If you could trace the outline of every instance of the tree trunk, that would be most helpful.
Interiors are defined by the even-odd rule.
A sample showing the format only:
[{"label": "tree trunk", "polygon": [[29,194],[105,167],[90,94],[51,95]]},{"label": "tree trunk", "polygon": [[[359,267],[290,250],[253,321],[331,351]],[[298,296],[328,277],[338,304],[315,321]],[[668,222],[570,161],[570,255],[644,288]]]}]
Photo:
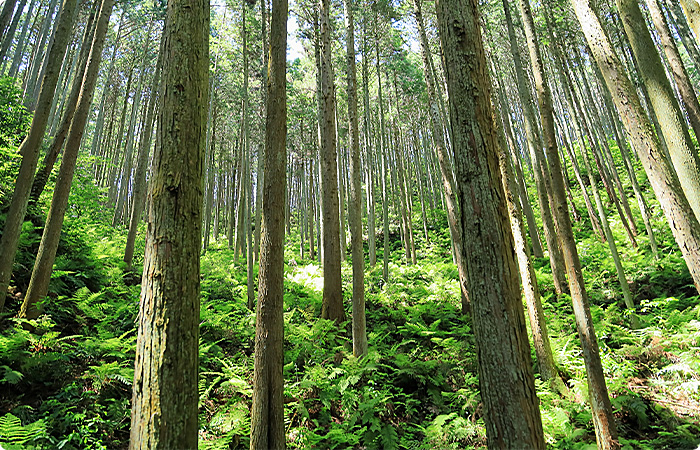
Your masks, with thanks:
[{"label": "tree trunk", "polygon": [[56,34],[51,51],[48,55],[49,64],[42,82],[39,97],[39,103],[40,109],[34,114],[28,135],[19,147],[19,152],[22,158],[18,175],[15,182],[15,188],[7,215],[0,244],[0,312],[3,309],[23,221],[26,213],[30,193],[38,161],[40,149],[49,118],[50,106],[54,96],[61,66],[70,37],[74,16],[73,12],[77,7],[77,0],[64,0],[63,7],[63,12],[58,19],[57,26],[59,30]]},{"label": "tree trunk", "polygon": [[490,100],[488,71],[479,26],[478,2],[474,0],[438,0],[436,4],[439,32],[445,57],[457,186],[459,190],[463,244],[462,255],[466,263],[473,315],[474,333],[478,349],[479,377],[489,448],[545,448],[543,433],[535,388],[513,248],[514,243],[509,227],[504,195],[498,168],[498,146]]},{"label": "tree trunk", "polygon": [[680,3],[688,20],[689,24],[693,30],[699,45],[700,43],[700,5],[697,0],[680,0]]},{"label": "tree trunk", "polygon": [[[660,38],[662,46],[666,55],[669,67],[677,86],[680,96],[682,102],[695,135],[696,139],[700,139],[700,106],[687,71],[681,58],[676,42],[669,29],[668,24],[661,8],[659,0],[646,0],[649,11]],[[688,3],[686,4],[695,3],[692,7],[695,12],[695,19],[700,22],[700,7],[696,0],[683,0],[681,4]]]},{"label": "tree trunk", "polygon": [[270,41],[270,56],[268,84],[267,112],[265,132],[265,165],[260,268],[256,326],[253,401],[251,411],[251,429],[250,450],[283,450],[285,446],[284,414],[283,345],[284,322],[283,318],[284,240],[284,220],[286,185],[286,147],[287,121],[286,96],[287,0],[273,0],[271,14]]},{"label": "tree trunk", "polygon": [[347,83],[350,153],[350,201],[348,206],[350,222],[353,280],[352,321],[353,349],[353,356],[362,357],[367,353],[367,342],[365,308],[363,234],[362,231],[362,197],[361,182],[362,174],[360,162],[359,131],[357,105],[357,92],[355,46],[353,11],[354,7],[353,0],[344,1],[345,13],[347,62]]},{"label": "tree trunk", "polygon": [[662,133],[666,141],[673,165],[686,197],[692,208],[696,218],[700,221],[700,161],[697,150],[691,140],[677,100],[666,75],[663,65],[641,13],[637,0],[616,0],[625,29],[633,51],[638,62],[639,72],[642,81],[649,93],[651,105],[655,112],[660,126],[658,132]]},{"label": "tree trunk", "polygon": [[146,200],[146,175],[148,167],[148,159],[150,152],[154,120],[153,120],[156,104],[159,98],[160,92],[161,69],[164,57],[165,40],[161,35],[161,40],[158,58],[152,81],[143,132],[139,144],[139,148],[135,173],[134,175],[133,204],[131,211],[124,258],[127,268],[131,267],[133,259],[135,243],[138,226],[142,216]]},{"label": "tree trunk", "polygon": [[574,313],[579,334],[588,381],[589,395],[598,446],[602,449],[618,449],[620,445],[617,439],[617,431],[605,381],[586,291],[582,271],[567,205],[559,155],[556,139],[551,94],[545,73],[538,42],[535,33],[534,23],[529,0],[519,0],[519,4],[535,80],[548,164],[551,168],[554,217],[558,235],[561,242],[567,269]]},{"label": "tree trunk", "polygon": [[554,207],[552,200],[553,196],[551,182],[551,174],[542,150],[542,141],[536,116],[534,102],[527,82],[527,78],[521,58],[511,17],[510,8],[510,2],[503,0],[504,9],[508,31],[510,48],[514,63],[519,96],[522,104],[526,138],[530,157],[534,166],[532,171],[535,182],[548,252],[555,290],[559,296],[567,291],[564,257],[557,237],[552,211]]},{"label": "tree trunk", "polygon": [[428,92],[430,124],[435,141],[437,154],[443,185],[444,198],[447,208],[448,224],[452,242],[455,248],[454,252],[460,283],[462,312],[466,313],[469,309],[469,291],[467,282],[466,265],[462,257],[462,251],[463,241],[459,225],[460,220],[455,191],[454,177],[449,156],[444,144],[446,140],[444,136],[437,100],[436,84],[432,74],[430,62],[431,57],[421,9],[421,0],[414,0],[414,13],[418,27],[421,46],[421,53]]},{"label": "tree trunk", "polygon": [[335,116],[335,92],[333,70],[331,66],[331,43],[330,0],[319,0],[321,61],[320,72],[321,80],[320,117],[320,135],[321,189],[323,205],[323,271],[324,277],[323,290],[322,317],[340,322],[345,320],[343,302],[340,257],[339,212],[338,181]]},{"label": "tree trunk", "polygon": [[208,2],[185,2],[169,0],[164,31],[163,94],[160,100],[158,136],[153,165],[153,178],[149,192],[150,202],[141,298],[132,402],[130,449],[196,448],[198,440],[198,364],[200,285],[200,260],[203,190],[203,171],[206,134],[209,64],[209,26],[210,14]]},{"label": "tree trunk", "polygon": [[63,116],[60,128],[46,154],[40,168],[37,172],[32,185],[29,203],[31,205],[35,204],[38,200],[45,187],[56,160],[65,142],[75,111],[82,85],[82,82],[86,67],[94,34],[95,14],[91,14],[86,29],[79,57],[78,68],[73,79],[70,95]]},{"label": "tree trunk", "polygon": [[680,248],[695,284],[700,293],[700,224],[693,212],[676,175],[666,158],[651,124],[642,107],[638,96],[606,37],[598,18],[587,0],[571,0],[587,40],[604,77],[625,127],[641,160],[653,189],[666,216],[673,234]]}]

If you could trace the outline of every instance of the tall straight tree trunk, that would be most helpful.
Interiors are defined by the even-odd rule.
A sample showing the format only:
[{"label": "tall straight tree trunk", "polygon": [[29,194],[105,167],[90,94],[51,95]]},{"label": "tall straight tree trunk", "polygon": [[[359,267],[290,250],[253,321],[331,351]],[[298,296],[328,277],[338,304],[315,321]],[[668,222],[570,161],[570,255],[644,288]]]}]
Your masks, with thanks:
[{"label": "tall straight tree trunk", "polygon": [[340,322],[345,319],[343,304],[340,258],[339,209],[335,109],[335,91],[333,70],[331,66],[331,43],[330,0],[319,0],[321,62],[320,69],[321,95],[320,100],[320,136],[321,188],[323,207],[323,272],[324,276],[322,310],[322,317]]},{"label": "tall straight tree trunk", "polygon": [[655,112],[660,126],[660,130],[666,141],[672,162],[686,197],[690,204],[697,219],[700,220],[700,160],[697,149],[691,140],[677,100],[672,89],[661,60],[642,15],[637,0],[616,0],[625,29],[638,64],[640,76],[649,93],[651,105]]},{"label": "tall straight tree trunk", "polygon": [[[567,389],[556,368],[550,342],[535,271],[527,244],[521,210],[515,194],[517,188],[511,160],[501,125],[496,119],[495,123],[497,127],[499,150],[498,157],[500,173],[514,242],[514,249],[518,264],[523,294],[525,299],[538,367],[543,381],[549,382],[551,387],[565,396]],[[502,91],[501,86],[495,82],[497,91]],[[499,109],[503,107],[500,101]]]},{"label": "tall straight tree trunk", "polygon": [[286,76],[287,0],[272,0],[270,39],[270,53],[265,141],[264,189],[258,302],[256,316],[255,356],[253,386],[253,399],[251,411],[251,427],[250,450],[283,450],[285,446],[284,412],[283,347],[284,322],[283,318],[284,240],[284,220],[286,185],[286,139],[287,131]]},{"label": "tall straight tree trunk", "polygon": [[[33,12],[38,0],[32,0],[29,6],[18,41],[15,47],[11,65],[8,74],[11,77],[16,77],[20,66],[25,47],[27,44],[28,39],[26,39],[27,32],[28,32]],[[11,43],[8,42],[3,44],[3,49],[6,44],[9,50]],[[24,1],[20,4],[22,11],[24,8]],[[3,62],[3,68],[2,72],[4,72],[5,62]],[[16,13],[21,16],[21,10]]]},{"label": "tall straight tree trunk", "polygon": [[508,30],[510,49],[513,58],[519,97],[522,105],[526,139],[530,157],[534,166],[532,171],[536,186],[545,237],[547,244],[551,269],[556,293],[560,295],[567,292],[564,257],[557,237],[554,219],[552,214],[554,207],[552,200],[553,196],[551,182],[552,175],[546,163],[542,148],[542,141],[536,116],[534,103],[520,54],[510,12],[510,2],[503,0],[503,4]]},{"label": "tall straight tree trunk", "polygon": [[18,175],[15,182],[15,188],[7,215],[0,243],[0,312],[3,309],[23,221],[25,216],[38,161],[40,149],[48,121],[51,103],[56,90],[61,64],[64,58],[70,35],[74,17],[73,13],[77,6],[77,0],[63,0],[63,12],[58,19],[57,26],[60,30],[56,33],[51,52],[47,56],[50,62],[42,81],[38,104],[42,108],[34,114],[28,135],[19,147],[19,152],[22,158]]},{"label": "tall straight tree trunk", "polygon": [[149,194],[150,200],[136,355],[132,402],[130,449],[196,448],[198,440],[198,361],[200,290],[200,259],[202,215],[204,150],[206,135],[209,63],[209,2],[168,1],[164,31],[163,94],[160,100],[158,136],[154,159],[153,177]]},{"label": "tall straight tree trunk", "polygon": [[[1,35],[0,58],[2,62],[3,73],[7,62],[6,57],[10,48],[26,3],[26,0],[21,0],[9,26],[6,30],[4,24],[0,23],[0,27],[5,30]],[[0,21],[8,20],[2,15],[5,13],[5,9],[11,6],[14,7],[16,4],[16,0],[10,0],[5,2],[2,14],[0,14]],[[28,23],[28,19],[27,21],[24,23]],[[18,41],[18,47],[20,46]]]},{"label": "tall straight tree trunk", "polygon": [[463,241],[462,253],[466,263],[473,315],[474,334],[478,348],[479,380],[484,410],[488,448],[516,449],[514,448],[544,449],[545,445],[533,374],[513,248],[514,243],[509,227],[505,200],[498,167],[498,145],[490,99],[488,70],[480,30],[480,20],[477,0],[437,0],[436,5],[439,33],[445,58],[453,145]]},{"label": "tall straight tree trunk", "polygon": [[700,225],[681,187],[678,177],[665,156],[658,138],[620,61],[615,54],[605,34],[598,18],[590,5],[589,0],[571,0],[589,45],[607,84],[624,125],[640,158],[656,196],[667,218],[668,223],[679,246],[697,288],[700,293]]},{"label": "tall straight tree trunk", "polygon": [[347,85],[350,151],[350,201],[348,206],[350,222],[353,280],[352,321],[353,349],[353,356],[362,357],[367,353],[367,342],[365,308],[364,267],[364,257],[362,223],[362,198],[361,181],[362,177],[359,142],[359,130],[357,104],[357,91],[355,46],[353,9],[354,5],[352,0],[345,0],[344,4],[345,14],[347,62]]},{"label": "tall straight tree trunk", "polygon": [[7,29],[13,16],[13,12],[17,4],[17,0],[5,0],[2,10],[0,12],[0,41],[7,38]]},{"label": "tall straight tree trunk", "polygon": [[367,41],[367,27],[368,20],[365,18],[362,29],[362,73],[363,95],[363,109],[364,131],[366,168],[367,174],[367,208],[368,242],[369,264],[372,269],[376,264],[376,221],[375,198],[374,165],[369,162],[374,160],[372,155],[373,151],[370,124],[369,82],[369,62],[370,53]]},{"label": "tall straight tree trunk", "polygon": [[529,0],[518,0],[535,80],[545,145],[548,163],[551,168],[554,217],[558,235],[562,245],[569,281],[570,292],[588,380],[589,396],[598,446],[602,449],[618,449],[620,445],[617,439],[617,431],[605,380],[580,262],[567,205],[559,155],[555,132],[551,94],[544,69],[538,41],[535,32],[534,23]]},{"label": "tall straight tree trunk", "polygon": [[131,268],[133,259],[137,231],[145,205],[146,199],[146,176],[153,132],[154,118],[156,103],[159,99],[160,91],[161,69],[163,64],[165,44],[165,40],[161,35],[161,40],[159,53],[150,89],[150,93],[144,125],[144,129],[139,144],[139,149],[137,157],[136,169],[134,174],[133,203],[129,217],[129,227],[125,249],[124,260],[126,264],[127,268]]},{"label": "tall straight tree trunk", "polygon": [[421,7],[422,0],[414,0],[414,13],[418,27],[421,46],[421,52],[426,83],[428,89],[429,111],[431,128],[436,144],[436,150],[443,186],[444,199],[447,207],[448,224],[450,233],[455,250],[454,254],[458,271],[460,283],[462,312],[466,313],[469,309],[469,292],[467,283],[466,266],[462,256],[462,250],[463,242],[459,225],[460,220],[455,191],[455,183],[449,156],[445,144],[446,140],[444,136],[442,122],[438,108],[436,84],[431,69],[431,56],[424,24]]},{"label": "tall straight tree trunk", "polygon": [[129,124],[127,131],[127,141],[125,145],[125,150],[124,163],[120,169],[119,167],[116,182],[119,186],[117,195],[117,199],[112,222],[112,226],[115,227],[123,223],[123,217],[128,216],[124,212],[124,205],[128,192],[128,186],[131,175],[131,170],[133,166],[132,160],[134,144],[136,121],[137,123],[138,108],[141,104],[142,89],[145,78],[145,71],[148,58],[148,52],[151,42],[151,36],[150,36],[154,21],[150,20],[144,40],[144,45],[139,77],[135,91]]}]

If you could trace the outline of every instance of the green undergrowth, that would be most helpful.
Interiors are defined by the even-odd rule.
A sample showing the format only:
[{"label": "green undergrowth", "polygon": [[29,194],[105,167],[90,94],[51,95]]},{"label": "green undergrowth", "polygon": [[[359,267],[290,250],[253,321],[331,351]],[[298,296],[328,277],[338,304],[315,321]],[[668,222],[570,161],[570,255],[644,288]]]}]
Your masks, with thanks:
[{"label": "green undergrowth", "polygon": [[[338,324],[320,319],[323,278],[319,263],[301,257],[299,235],[291,235],[285,251],[284,322],[285,431],[290,449],[446,449],[485,448],[486,440],[471,317],[460,315],[458,272],[452,263],[445,214],[429,212],[428,240],[419,226],[414,230],[419,264],[407,266],[397,228],[390,228],[390,279],[382,277],[383,235],[377,237],[377,266],[366,265],[368,355],[360,360],[352,356],[350,322]],[[0,324],[0,446],[5,449],[124,449],[128,444],[131,389],[140,285],[138,264],[134,274],[125,272],[121,261],[126,232],[102,225],[110,221],[101,205],[105,193],[95,189],[89,177],[89,161],[85,161],[74,186],[77,193],[64,230],[49,295],[44,303],[45,315],[31,322],[32,333],[16,316],[42,232],[40,219],[24,223],[11,297]],[[661,251],[659,259],[653,259],[642,236],[639,249],[629,246],[615,219],[611,218],[642,327],[630,329],[630,312],[625,309],[607,248],[582,222],[574,225],[607,383],[624,450],[696,448],[700,434],[700,302],[686,267],[657,209],[653,218]],[[200,449],[245,449],[249,443],[255,316],[247,307],[247,277],[244,256],[237,261],[223,240],[213,244],[202,258],[200,329]],[[535,372],[546,441],[552,449],[595,449],[595,437],[588,401],[586,378],[569,296],[555,297],[547,258],[535,260],[556,363],[571,394],[565,398],[551,391]],[[350,318],[351,268],[349,261],[342,265],[346,314]],[[421,223],[420,211],[415,211],[414,224]],[[142,235],[136,248],[143,249]]]}]

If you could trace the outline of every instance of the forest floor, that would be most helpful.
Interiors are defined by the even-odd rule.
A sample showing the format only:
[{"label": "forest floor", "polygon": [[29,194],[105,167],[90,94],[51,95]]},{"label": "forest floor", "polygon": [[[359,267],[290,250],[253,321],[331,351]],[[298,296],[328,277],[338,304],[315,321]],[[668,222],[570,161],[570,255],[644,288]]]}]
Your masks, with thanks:
[{"label": "forest floor", "polygon": [[[389,282],[382,281],[380,266],[366,270],[368,357],[359,360],[352,356],[350,322],[338,326],[320,318],[322,279],[319,264],[299,257],[299,236],[292,236],[286,251],[285,308],[285,422],[289,449],[445,449],[486,448],[471,318],[460,314],[457,272],[451,260],[445,217],[434,216],[428,242],[418,239],[418,265],[405,265],[397,236],[393,235]],[[24,226],[13,292],[0,323],[0,446],[5,449],[122,449],[127,447],[140,276],[125,272],[120,262],[126,233],[107,227],[98,207],[87,208],[91,214],[76,213],[67,221],[44,315],[32,322],[34,332],[26,331],[16,316],[42,230],[28,221]],[[578,224],[577,235],[607,382],[624,449],[695,449],[700,441],[700,300],[669,233],[658,233],[662,256],[656,261],[640,250],[620,245],[642,327],[630,329],[606,246]],[[248,447],[253,364],[254,314],[246,308],[246,282],[245,257],[236,262],[233,253],[222,244],[215,244],[202,259],[202,281],[200,367],[200,449],[243,449]],[[547,443],[553,449],[595,449],[595,438],[587,398],[587,384],[569,297],[554,296],[548,260],[538,259],[536,265],[556,363],[571,392],[565,399],[536,379]],[[346,306],[350,318],[351,266],[344,262],[343,277]]]}]

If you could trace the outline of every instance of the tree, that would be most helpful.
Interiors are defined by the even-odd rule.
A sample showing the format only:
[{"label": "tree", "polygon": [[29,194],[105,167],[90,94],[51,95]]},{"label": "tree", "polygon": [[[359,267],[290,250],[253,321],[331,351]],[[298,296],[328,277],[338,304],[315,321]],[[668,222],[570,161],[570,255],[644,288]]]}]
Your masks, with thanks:
[{"label": "tree", "polygon": [[132,402],[130,449],[149,449],[196,448],[198,439],[198,371],[200,260],[203,190],[203,169],[206,134],[206,103],[208,95],[210,13],[208,2],[197,1],[169,0],[167,9],[163,36],[165,40],[162,73],[162,94],[158,119],[158,138],[154,158],[153,177],[149,191],[150,202],[141,298]]},{"label": "tree", "polygon": [[354,5],[352,0],[345,0],[344,4],[345,8],[347,63],[347,84],[350,148],[350,202],[349,206],[351,238],[353,278],[352,328],[353,332],[353,353],[357,358],[367,354],[367,341],[365,317],[364,274],[364,257],[362,223],[362,200],[359,137],[359,128],[357,106],[357,89],[354,26],[353,11]]},{"label": "tree", "polygon": [[616,0],[620,15],[637,62],[642,83],[647,87],[652,106],[660,126],[656,133],[662,133],[667,145],[672,163],[686,197],[697,219],[700,220],[700,160],[697,149],[691,139],[677,100],[672,89],[659,55],[657,51],[643,17],[637,0]]},{"label": "tree", "polygon": [[650,121],[643,109],[638,96],[621,63],[608,40],[597,16],[588,0],[572,0],[572,4],[592,52],[601,71],[627,132],[640,159],[654,191],[667,219],[672,232],[680,248],[696,287],[700,292],[700,225],[681,187],[678,177],[668,161]]},{"label": "tree", "polygon": [[271,14],[265,138],[265,156],[259,285],[256,312],[255,354],[253,385],[253,402],[251,410],[251,429],[250,450],[280,450],[285,448],[283,357],[283,339],[284,329],[283,308],[284,252],[286,187],[287,140],[286,65],[287,31],[287,0],[273,0]]},{"label": "tree", "polygon": [[40,148],[43,140],[49,117],[50,107],[54,97],[61,67],[69,40],[74,19],[74,12],[77,7],[77,0],[63,0],[62,11],[57,23],[57,29],[51,49],[47,57],[48,64],[41,85],[38,102],[39,109],[34,115],[28,135],[20,146],[19,151],[22,159],[12,199],[0,241],[0,312],[3,309],[22,225],[25,215],[38,161]]},{"label": "tree", "polygon": [[534,21],[529,0],[518,0],[535,81],[547,159],[548,163],[551,168],[553,207],[555,224],[565,261],[575,318],[588,380],[589,395],[598,446],[604,449],[619,449],[616,427],[602,367],[586,289],[567,204],[565,189],[555,132],[552,99],[535,30]]},{"label": "tree", "polygon": [[335,96],[334,76],[331,64],[331,39],[330,0],[319,0],[320,34],[321,53],[320,58],[320,109],[319,114],[322,210],[323,214],[323,271],[324,275],[322,313],[323,318],[342,322],[345,318],[343,303],[341,274],[339,208],[336,137]]},{"label": "tree", "polygon": [[489,448],[545,448],[544,439],[531,365],[513,247],[513,239],[509,227],[504,195],[498,169],[498,146],[490,100],[488,71],[479,26],[478,0],[440,0],[436,3],[439,32],[444,53],[456,174],[463,241],[463,256],[466,262],[473,315],[474,332],[478,350],[479,376]]}]

